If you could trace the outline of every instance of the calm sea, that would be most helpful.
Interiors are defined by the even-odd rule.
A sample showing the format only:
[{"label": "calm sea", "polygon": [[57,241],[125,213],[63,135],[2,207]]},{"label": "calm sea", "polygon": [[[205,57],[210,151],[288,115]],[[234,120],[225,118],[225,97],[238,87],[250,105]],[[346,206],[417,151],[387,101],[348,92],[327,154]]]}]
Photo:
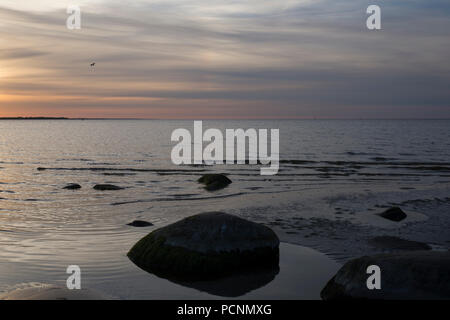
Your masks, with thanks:
[{"label": "calm sea", "polygon": [[[136,120],[9,120],[0,123],[0,292],[20,283],[36,282],[65,283],[65,268],[72,264],[81,265],[86,284],[120,298],[169,297],[156,288],[135,288],[146,274],[134,266],[126,257],[127,250],[139,239],[152,230],[189,215],[212,210],[222,210],[274,227],[282,240],[311,247],[340,260],[372,250],[366,243],[366,237],[377,234],[399,234],[444,248],[449,245],[448,224],[450,169],[450,120],[327,120],[203,121],[204,128],[232,129],[241,128],[280,129],[280,170],[277,176],[260,176],[258,165],[174,166],[169,156],[174,145],[170,139],[172,131],[177,128],[193,129],[193,121]],[[373,218],[375,212],[397,204],[411,212],[411,220],[398,229]],[[227,173],[233,182],[228,188],[215,192],[207,192],[195,181],[203,174],[209,172]],[[110,183],[125,188],[118,191],[96,191],[91,188],[98,183]],[[125,224],[137,219],[151,221],[155,227],[133,228]],[[83,189],[73,191],[62,189],[68,183],[79,183]]]}]

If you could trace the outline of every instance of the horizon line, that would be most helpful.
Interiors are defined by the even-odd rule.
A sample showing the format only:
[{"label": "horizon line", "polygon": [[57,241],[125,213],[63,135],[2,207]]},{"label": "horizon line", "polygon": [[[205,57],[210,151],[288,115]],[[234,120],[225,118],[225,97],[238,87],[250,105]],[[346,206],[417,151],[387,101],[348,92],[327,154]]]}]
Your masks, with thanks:
[{"label": "horizon line", "polygon": [[66,117],[62,116],[60,117],[38,116],[18,116],[16,117],[0,117],[0,120],[189,120],[196,121],[219,120],[450,120],[450,118],[382,118],[359,118],[361,117],[353,118],[330,118],[308,117],[294,117],[290,118],[286,117],[280,118],[275,117],[273,118],[202,118],[144,118],[122,117]]}]

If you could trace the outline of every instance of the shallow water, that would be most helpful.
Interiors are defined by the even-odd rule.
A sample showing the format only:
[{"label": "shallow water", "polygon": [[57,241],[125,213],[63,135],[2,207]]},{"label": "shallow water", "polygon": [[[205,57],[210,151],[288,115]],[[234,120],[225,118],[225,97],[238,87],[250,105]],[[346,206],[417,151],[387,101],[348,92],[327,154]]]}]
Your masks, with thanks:
[{"label": "shallow water", "polygon": [[[128,249],[139,239],[150,231],[189,215],[212,210],[223,210],[271,226],[284,241],[310,246],[341,261],[353,256],[375,252],[365,241],[372,235],[389,234],[426,242],[446,249],[450,242],[448,233],[450,201],[450,121],[446,120],[348,120],[216,121],[203,121],[204,128],[280,128],[280,173],[275,176],[260,176],[258,165],[188,166],[174,166],[170,160],[172,130],[179,128],[193,129],[193,121],[129,120],[26,121],[0,121],[0,290],[17,283],[62,281],[66,277],[65,266],[72,264],[81,265],[84,274],[98,288],[102,281],[115,282],[117,289],[107,289],[111,293],[133,291],[135,278],[123,267],[134,268],[125,256]],[[417,212],[424,219],[411,219],[395,226],[379,219],[373,214],[391,205],[400,205],[406,210]],[[196,181],[204,172],[225,172],[234,182],[225,189],[211,193],[204,190]],[[96,191],[91,188],[98,183],[113,183],[126,189],[117,191]],[[148,228],[135,228],[125,225],[136,219],[151,221],[155,226]],[[83,188],[75,191],[61,189],[68,183],[79,183]],[[129,292],[120,297],[143,297]]]},{"label": "shallow water", "polygon": [[[107,299],[229,299],[237,298],[242,299],[319,299],[321,290],[327,282],[339,269],[339,265],[325,256],[311,249],[294,245],[282,243],[280,247],[280,261],[279,270],[251,272],[221,279],[214,281],[204,281],[185,283],[178,283],[164,279],[148,273],[138,268],[122,255],[110,269],[105,265],[108,261],[93,257],[90,262],[82,266],[82,288],[93,288]],[[17,283],[13,285],[3,287],[3,292],[10,292],[18,288],[36,287],[41,283],[49,282],[64,287],[66,275],[60,272],[71,259],[63,258],[53,262],[53,270],[49,269],[43,272],[34,268],[19,268],[16,272],[27,274],[26,279],[35,279],[29,283]],[[126,250],[123,245],[122,248],[116,247],[116,249]],[[111,274],[111,269],[116,271]],[[48,276],[53,275],[53,280]],[[8,298],[8,294],[3,298]]]}]

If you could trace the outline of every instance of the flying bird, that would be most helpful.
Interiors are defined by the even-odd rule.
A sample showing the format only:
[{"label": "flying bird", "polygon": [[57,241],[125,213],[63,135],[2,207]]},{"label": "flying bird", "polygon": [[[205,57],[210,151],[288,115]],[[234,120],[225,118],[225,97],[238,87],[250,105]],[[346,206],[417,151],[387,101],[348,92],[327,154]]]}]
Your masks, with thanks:
[{"label": "flying bird", "polygon": [[94,62],[89,65],[92,67],[94,67],[96,63]]}]

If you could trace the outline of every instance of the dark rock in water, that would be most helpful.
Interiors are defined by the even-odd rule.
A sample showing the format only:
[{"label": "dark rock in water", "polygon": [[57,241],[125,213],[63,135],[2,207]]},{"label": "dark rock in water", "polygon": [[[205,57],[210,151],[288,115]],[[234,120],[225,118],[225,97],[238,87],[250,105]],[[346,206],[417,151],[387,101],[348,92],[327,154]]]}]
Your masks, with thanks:
[{"label": "dark rock in water", "polygon": [[69,184],[62,189],[74,190],[82,188],[81,187],[80,185],[75,183],[70,183],[72,184]]},{"label": "dark rock in water", "polygon": [[279,239],[271,229],[263,225],[257,224],[235,216],[220,212],[208,212],[189,217],[168,226],[155,230],[137,242],[128,253],[128,257],[139,267],[158,276],[180,280],[195,280],[214,279],[245,270],[259,268],[277,268],[279,261]]},{"label": "dark rock in water", "polygon": [[103,190],[101,191],[110,190],[120,190],[124,188],[122,188],[114,185],[108,184],[97,184],[99,185],[95,185],[94,188],[96,190]]},{"label": "dark rock in water", "polygon": [[[322,291],[320,296],[325,300],[350,299],[388,299],[392,300],[407,299],[450,299],[450,252],[428,251],[417,251],[415,252],[406,252],[391,254],[383,254],[371,256],[366,256],[347,262],[328,283]],[[367,280],[370,275],[366,272],[369,265],[376,265],[380,267],[381,273],[381,290],[369,290],[367,286]]]},{"label": "dark rock in water", "polygon": [[420,242],[402,239],[397,237],[389,236],[380,236],[369,240],[369,243],[377,248],[393,250],[410,250],[410,251],[414,250],[418,251],[419,250],[431,250],[431,248],[428,244]]},{"label": "dark rock in water", "polygon": [[138,220],[134,220],[134,221],[126,225],[130,226],[139,227],[144,227],[153,226],[153,224],[149,222],[145,221]]},{"label": "dark rock in water", "polygon": [[229,179],[229,178],[222,174],[206,174],[201,177],[198,181],[200,183],[205,184],[205,189],[209,191],[213,191],[225,188],[226,187],[233,182]]},{"label": "dark rock in water", "polygon": [[398,222],[406,218],[407,216],[401,209],[397,207],[393,207],[379,214],[380,216],[389,220]]}]

